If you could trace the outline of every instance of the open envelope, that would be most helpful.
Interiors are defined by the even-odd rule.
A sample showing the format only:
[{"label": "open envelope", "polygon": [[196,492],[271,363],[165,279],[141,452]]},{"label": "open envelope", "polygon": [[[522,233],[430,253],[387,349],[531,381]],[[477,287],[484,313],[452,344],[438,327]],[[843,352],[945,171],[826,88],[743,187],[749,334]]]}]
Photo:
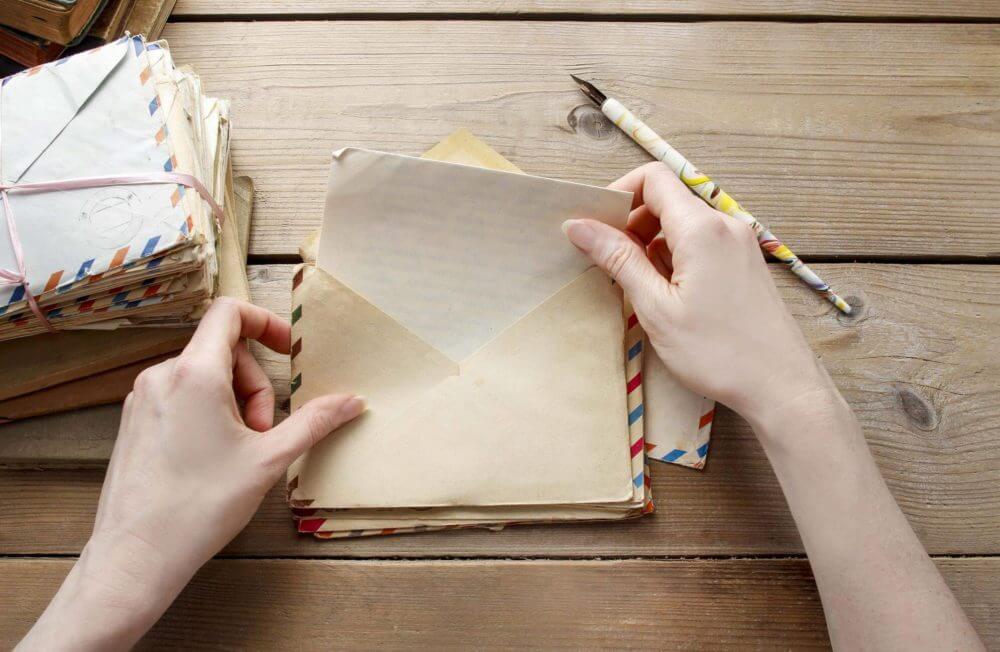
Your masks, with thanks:
[{"label": "open envelope", "polygon": [[630,205],[631,195],[599,188],[349,148],[335,154],[317,268],[306,274],[297,293],[303,301],[294,314],[292,409],[323,393],[349,391],[367,395],[370,411],[303,456],[289,471],[292,504],[333,510],[553,505],[610,506],[633,502],[635,489],[625,393],[622,300],[619,290],[566,240],[559,227],[569,217],[589,217],[623,227]]}]

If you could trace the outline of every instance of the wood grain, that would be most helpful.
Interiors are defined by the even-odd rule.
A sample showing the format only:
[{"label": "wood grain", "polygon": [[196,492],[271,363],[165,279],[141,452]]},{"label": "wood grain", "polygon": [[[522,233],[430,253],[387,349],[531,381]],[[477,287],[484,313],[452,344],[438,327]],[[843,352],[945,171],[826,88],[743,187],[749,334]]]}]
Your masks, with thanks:
[{"label": "wood grain", "polygon": [[176,23],[165,31],[178,62],[195,66],[211,93],[234,100],[234,164],[257,181],[258,198],[250,254],[296,255],[299,241],[320,223],[331,151],[348,144],[417,155],[458,127],[466,127],[529,173],[603,185],[646,160],[646,154],[594,112],[567,76],[576,72],[622,100],[732,193],[802,256],[832,255],[887,259],[899,256],[1000,257],[1000,221],[995,219],[992,200],[1000,190],[1000,25],[878,24],[492,22],[488,21]]},{"label": "wood grain", "polygon": [[[857,413],[888,484],[927,548],[935,553],[994,554],[1000,535],[1000,308],[999,266],[929,266],[820,264],[816,270],[840,288],[861,311],[853,320],[842,317],[778,266],[773,269],[779,289],[808,338]],[[799,553],[803,549],[775,478],[748,425],[724,409],[716,422],[707,469],[703,472],[655,463],[652,472],[658,513],[633,523],[509,528],[504,533],[480,532],[444,533],[319,543],[295,536],[280,486],[270,493],[257,517],[227,550],[227,555],[334,556],[532,556],[762,554]],[[0,554],[78,553],[90,532],[102,476],[101,471],[0,471],[0,496],[17,496],[17,500],[0,501]],[[250,277],[255,301],[287,316],[292,266],[251,266]],[[288,367],[282,357],[257,351],[274,382],[281,403],[287,395]],[[66,424],[52,430],[63,437]]]},{"label": "wood grain", "polygon": [[[606,648],[759,649],[828,648],[823,613],[807,562],[798,559],[752,560],[579,561],[407,561],[221,560],[209,562],[140,645],[138,649],[436,649]],[[70,568],[72,560],[0,560],[0,601],[0,644],[9,649],[29,628]],[[1000,560],[993,558],[937,559],[937,564],[989,648],[1000,642]]]},{"label": "wood grain", "polygon": [[1000,17],[1000,4],[994,0],[877,0],[783,0],[772,2],[757,0],[673,0],[667,4],[660,0],[383,0],[373,3],[356,0],[225,0],[179,0],[174,12],[175,16],[202,16],[209,15],[237,17],[252,15],[334,16],[347,13],[374,14],[512,14],[529,16],[533,14],[662,15],[748,16],[885,17]]},{"label": "wood grain", "polygon": [[109,404],[18,421],[0,426],[0,468],[102,468],[110,457],[121,414],[121,405]]}]

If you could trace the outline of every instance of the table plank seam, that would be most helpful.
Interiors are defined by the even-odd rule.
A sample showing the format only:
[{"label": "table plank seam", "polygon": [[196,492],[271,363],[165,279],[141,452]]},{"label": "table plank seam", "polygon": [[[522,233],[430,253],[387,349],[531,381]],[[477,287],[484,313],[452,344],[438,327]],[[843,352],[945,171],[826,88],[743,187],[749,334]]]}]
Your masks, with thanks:
[{"label": "table plank seam", "polygon": [[[983,266],[1000,265],[1000,252],[983,256],[950,255],[946,254],[906,255],[879,254],[861,255],[836,254],[822,255],[811,255],[803,258],[804,261],[817,264],[851,264],[855,263],[874,264],[892,264],[920,266],[925,265],[954,265]],[[296,254],[253,253],[248,255],[247,265],[296,265],[303,262],[300,256]],[[768,262],[777,262],[770,258]]]},{"label": "table plank seam", "polygon": [[[298,556],[261,554],[217,555],[212,560],[237,561],[270,560],[275,561],[322,561],[383,562],[390,561],[405,562],[416,561],[471,562],[493,561],[498,562],[607,562],[641,561],[646,562],[678,562],[701,561],[716,562],[737,561],[774,562],[794,560],[800,561],[809,559],[804,553],[753,555],[755,554],[655,555],[572,555],[563,556],[541,555],[480,555],[476,556],[462,555],[361,556],[341,555],[310,555]],[[78,560],[80,555],[72,553],[0,553],[0,562],[8,560]],[[983,560],[1000,559],[1000,552],[979,553],[928,554],[932,560]]]},{"label": "table plank seam", "polygon": [[695,14],[673,13],[625,14],[538,12],[540,13],[502,12],[450,12],[400,13],[356,12],[293,13],[201,14],[173,14],[168,22],[173,23],[226,22],[263,22],[304,21],[319,22],[338,21],[343,22],[473,21],[484,22],[603,22],[672,23],[747,22],[798,23],[932,24],[1000,24],[1000,16],[947,16],[943,15],[927,16],[894,15],[878,16],[844,15],[750,14]]}]

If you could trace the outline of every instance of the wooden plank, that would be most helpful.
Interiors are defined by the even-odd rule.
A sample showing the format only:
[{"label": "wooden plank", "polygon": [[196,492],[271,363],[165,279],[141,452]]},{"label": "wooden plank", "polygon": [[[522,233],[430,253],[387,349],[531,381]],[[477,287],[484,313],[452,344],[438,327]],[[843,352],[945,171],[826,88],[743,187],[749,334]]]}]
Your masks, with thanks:
[{"label": "wooden plank", "polygon": [[[827,648],[828,644],[823,613],[807,562],[799,559],[762,560],[564,561],[406,561],[219,560],[208,563],[140,645],[140,649],[212,648],[241,649],[300,649],[305,639],[310,649],[412,649],[519,649],[527,647],[603,648],[764,649]],[[0,644],[9,648],[29,629],[73,563],[69,559],[0,559],[0,596],[6,606],[0,613]],[[993,558],[937,559],[938,566],[989,648],[1000,643],[1000,560]]]},{"label": "wooden plank", "polygon": [[119,404],[109,404],[18,421],[0,426],[0,468],[99,468],[105,466],[112,450],[120,419],[121,409]]},{"label": "wooden plank", "polygon": [[[809,339],[858,414],[887,482],[926,546],[937,554],[996,554],[1000,533],[1000,343],[997,331],[1000,324],[1000,266],[924,266],[824,264],[816,268],[861,309],[856,319],[845,319],[779,267],[773,268],[779,289]],[[751,431],[743,421],[723,409],[716,423],[707,469],[703,472],[653,463],[653,491],[660,510],[653,516],[629,523],[509,528],[506,532],[455,532],[322,543],[295,537],[280,486],[271,492],[257,517],[227,550],[227,554],[368,556],[485,555],[531,556],[765,554],[802,552],[801,544],[775,478]],[[101,471],[76,472],[0,472],[0,494],[19,498],[0,502],[0,554],[78,553],[89,535],[102,477]],[[250,276],[256,302],[287,316],[292,266],[252,266]],[[258,352],[282,402],[287,395],[288,364],[282,357]]]},{"label": "wooden plank", "polygon": [[375,4],[353,0],[239,0],[179,0],[173,16],[195,17],[209,15],[238,17],[243,16],[335,16],[339,14],[513,14],[529,16],[533,14],[656,15],[753,16],[874,17],[909,17],[940,18],[975,17],[986,18],[1000,16],[1000,4],[994,0],[877,0],[783,0],[771,2],[756,0],[672,0],[669,4],[658,0],[383,0]]},{"label": "wooden plank", "polygon": [[331,151],[349,144],[417,155],[455,129],[465,126],[529,173],[603,185],[647,159],[646,154],[597,114],[567,76],[571,72],[592,80],[628,104],[767,223],[801,255],[1000,257],[1000,222],[994,218],[992,198],[1000,194],[1000,130],[994,129],[1000,105],[1000,25],[765,23],[624,23],[488,21],[396,22],[176,23],[165,31],[179,62],[194,65],[211,93],[234,100],[234,156],[237,167],[257,181],[258,201],[250,254],[295,255],[300,241],[320,223]]}]

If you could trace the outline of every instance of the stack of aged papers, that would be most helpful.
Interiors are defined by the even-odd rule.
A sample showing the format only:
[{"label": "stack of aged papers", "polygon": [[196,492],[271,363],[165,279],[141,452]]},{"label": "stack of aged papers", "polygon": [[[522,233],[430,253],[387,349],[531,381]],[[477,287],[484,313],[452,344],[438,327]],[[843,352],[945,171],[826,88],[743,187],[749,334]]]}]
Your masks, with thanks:
[{"label": "stack of aged papers", "polygon": [[[630,373],[630,381],[642,386],[645,397],[633,428],[641,430],[647,459],[698,469],[704,468],[707,460],[711,432],[715,411],[714,401],[693,393],[677,381],[657,355],[643,355],[641,375],[636,379]],[[425,153],[424,158],[520,173],[523,171],[466,129],[458,129]],[[315,264],[320,231],[316,231],[307,238],[299,249],[303,259],[310,264]]]},{"label": "stack of aged papers", "polygon": [[367,397],[370,410],[301,457],[289,470],[289,496],[300,531],[328,538],[459,527],[497,527],[512,523],[621,519],[651,511],[642,432],[641,332],[619,289],[566,240],[559,227],[566,218],[588,217],[623,227],[630,209],[631,194],[520,174],[357,149],[335,153],[316,265],[304,265],[295,276],[293,295],[292,410],[327,392],[359,392]]},{"label": "stack of aged papers", "polygon": [[233,203],[229,167],[229,103],[203,95],[198,77],[175,67],[165,43],[149,43],[136,36],[4,79],[0,93],[0,173],[9,198],[0,231],[0,267],[6,278],[0,281],[0,341],[57,330],[135,326],[183,326],[197,319],[217,292],[246,295],[246,283],[235,220],[225,218]]}]

